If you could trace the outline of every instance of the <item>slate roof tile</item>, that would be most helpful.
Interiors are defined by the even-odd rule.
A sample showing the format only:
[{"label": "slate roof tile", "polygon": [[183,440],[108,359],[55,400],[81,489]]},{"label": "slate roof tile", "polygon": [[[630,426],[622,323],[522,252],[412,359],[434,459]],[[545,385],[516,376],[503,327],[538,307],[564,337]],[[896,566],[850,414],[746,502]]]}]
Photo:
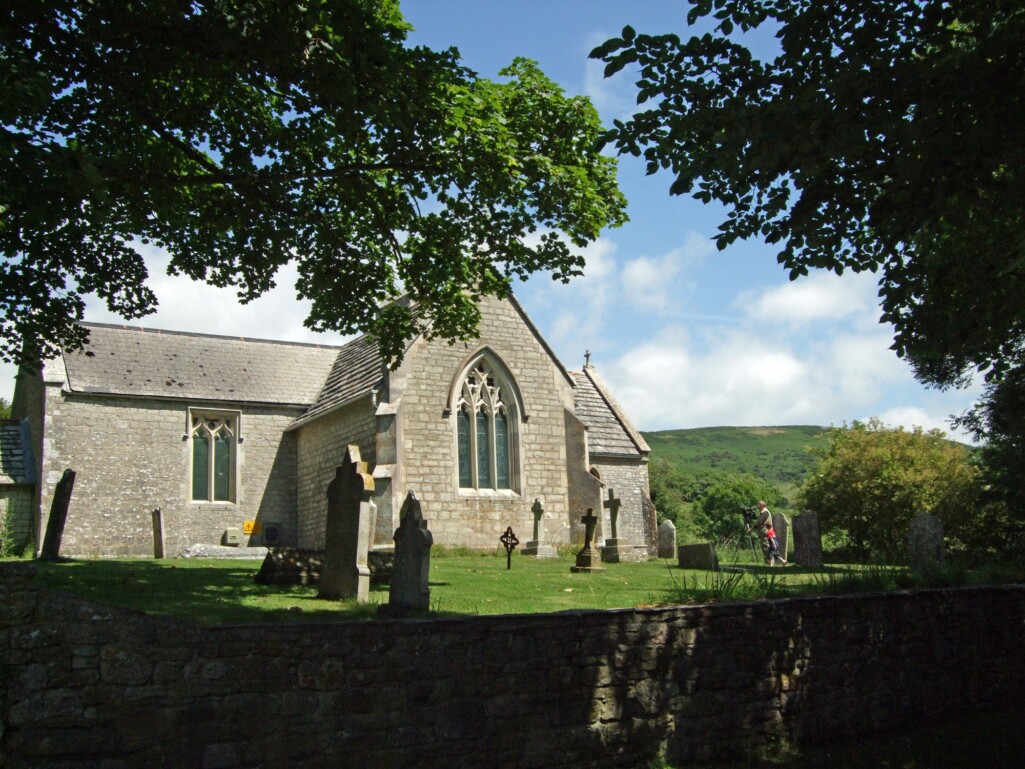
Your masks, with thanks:
[{"label": "slate roof tile", "polygon": [[588,446],[591,455],[638,456],[650,452],[649,447],[611,395],[604,383],[590,365],[581,372],[575,371],[570,372],[575,384],[575,411],[578,418],[587,426]]},{"label": "slate roof tile", "polygon": [[31,447],[28,434],[27,426],[15,420],[2,420],[0,424],[0,485],[33,483],[35,476],[35,469],[33,465]]},{"label": "slate roof tile", "polygon": [[352,399],[370,392],[381,383],[385,375],[385,367],[377,345],[369,336],[362,336],[346,344],[339,350],[333,366],[313,406],[300,418],[300,422],[308,421],[326,413]]},{"label": "slate roof tile", "polygon": [[90,335],[86,350],[63,354],[70,390],[76,392],[199,400],[227,401],[305,406],[314,403],[341,347],[178,332],[103,324],[85,323]]}]

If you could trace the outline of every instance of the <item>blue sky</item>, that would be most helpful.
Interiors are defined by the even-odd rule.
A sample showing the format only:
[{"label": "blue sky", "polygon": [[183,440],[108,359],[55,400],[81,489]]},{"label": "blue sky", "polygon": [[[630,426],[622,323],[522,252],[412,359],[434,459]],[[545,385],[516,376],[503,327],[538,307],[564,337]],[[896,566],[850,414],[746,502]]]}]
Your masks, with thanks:
[{"label": "blue sky", "polygon": [[[710,241],[723,217],[721,209],[683,197],[669,197],[670,175],[646,176],[640,162],[628,157],[620,160],[620,185],[629,200],[629,224],[606,233],[586,251],[586,274],[565,286],[541,274],[516,287],[516,295],[567,368],[580,368],[589,349],[591,360],[642,431],[722,425],[842,424],[875,416],[889,424],[949,430],[948,417],[970,407],[980,388],[940,392],[917,384],[908,366],[891,353],[892,329],[880,323],[875,279],[870,275],[815,274],[792,283],[775,260],[775,250],[758,241],[738,243],[720,253]],[[687,4],[681,0],[546,0],[506,0],[421,0],[403,3],[404,14],[416,28],[411,41],[435,48],[458,47],[466,66],[491,79],[517,55],[532,58],[569,93],[590,95],[606,123],[630,115],[636,100],[629,71],[605,81],[600,63],[587,60],[588,51],[629,24],[640,32],[690,34],[685,19]],[[136,325],[241,336],[337,343],[342,337],[311,334],[301,326],[307,309],[294,299],[294,274],[279,273],[278,289],[243,307],[231,292],[165,276],[166,260],[159,252],[145,252],[160,310]],[[88,302],[87,321],[122,322],[95,301]],[[11,367],[0,369],[0,395],[9,399],[13,388]],[[764,35],[749,42],[756,52],[771,51],[772,40]]]}]

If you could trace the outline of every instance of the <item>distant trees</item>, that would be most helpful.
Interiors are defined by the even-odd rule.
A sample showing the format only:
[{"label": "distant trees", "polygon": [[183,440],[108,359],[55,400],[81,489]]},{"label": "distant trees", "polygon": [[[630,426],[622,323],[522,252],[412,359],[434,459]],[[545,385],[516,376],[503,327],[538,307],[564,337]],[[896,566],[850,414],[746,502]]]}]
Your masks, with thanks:
[{"label": "distant trees", "polygon": [[983,505],[980,495],[982,490],[980,471],[967,447],[944,439],[943,432],[891,428],[874,419],[831,430],[828,445],[815,450],[819,462],[800,489],[799,506],[818,512],[823,533],[836,535],[857,559],[892,559],[903,555],[909,523],[918,514],[931,513],[942,519],[951,551],[978,551],[995,545],[993,524],[999,524],[1000,513],[996,507]]},{"label": "distant trees", "polygon": [[742,515],[742,509],[753,506],[760,500],[765,501],[770,509],[778,508],[786,503],[780,490],[770,482],[755,475],[728,473],[721,476],[717,483],[710,487],[695,511],[695,526],[700,534],[712,542],[720,544],[736,540],[737,536],[744,533],[745,522]]},{"label": "distant trees", "polygon": [[11,414],[11,403],[4,398],[0,396],[0,419],[9,419]]}]

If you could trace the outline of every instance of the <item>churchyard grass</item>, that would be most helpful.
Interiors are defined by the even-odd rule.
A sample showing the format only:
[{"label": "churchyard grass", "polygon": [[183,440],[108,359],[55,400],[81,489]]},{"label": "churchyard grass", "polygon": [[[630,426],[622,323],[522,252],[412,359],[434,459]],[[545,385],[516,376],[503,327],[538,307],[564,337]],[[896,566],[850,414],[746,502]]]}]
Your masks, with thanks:
[{"label": "churchyard grass", "polygon": [[[750,563],[722,560],[722,572],[683,570],[663,560],[632,564],[607,564],[604,572],[571,573],[572,555],[540,560],[513,554],[511,570],[506,568],[506,556],[441,552],[430,563],[431,612],[436,616],[463,616],[627,608],[642,606],[753,600],[801,595],[828,594],[939,586],[944,582],[938,575],[913,575],[901,568],[828,565],[815,573],[793,566],[775,569]],[[366,620],[376,616],[376,604],[388,601],[388,587],[372,587],[369,604],[318,599],[315,586],[261,586],[253,579],[261,564],[258,560],[233,561],[190,559],[103,559],[37,562],[39,583],[98,602],[213,624]],[[1016,574],[945,573],[948,585],[1023,580],[1019,569]]]}]

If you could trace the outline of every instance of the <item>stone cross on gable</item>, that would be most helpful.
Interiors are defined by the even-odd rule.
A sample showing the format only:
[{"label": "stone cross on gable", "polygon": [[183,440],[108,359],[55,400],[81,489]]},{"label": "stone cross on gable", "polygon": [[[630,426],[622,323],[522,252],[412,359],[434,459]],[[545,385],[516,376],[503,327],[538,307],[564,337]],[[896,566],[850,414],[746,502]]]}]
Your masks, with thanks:
[{"label": "stone cross on gable", "polygon": [[618,512],[621,506],[621,500],[614,495],[614,489],[610,487],[607,500],[603,502],[603,506],[610,511],[611,531],[611,539],[617,539],[617,526]]}]

